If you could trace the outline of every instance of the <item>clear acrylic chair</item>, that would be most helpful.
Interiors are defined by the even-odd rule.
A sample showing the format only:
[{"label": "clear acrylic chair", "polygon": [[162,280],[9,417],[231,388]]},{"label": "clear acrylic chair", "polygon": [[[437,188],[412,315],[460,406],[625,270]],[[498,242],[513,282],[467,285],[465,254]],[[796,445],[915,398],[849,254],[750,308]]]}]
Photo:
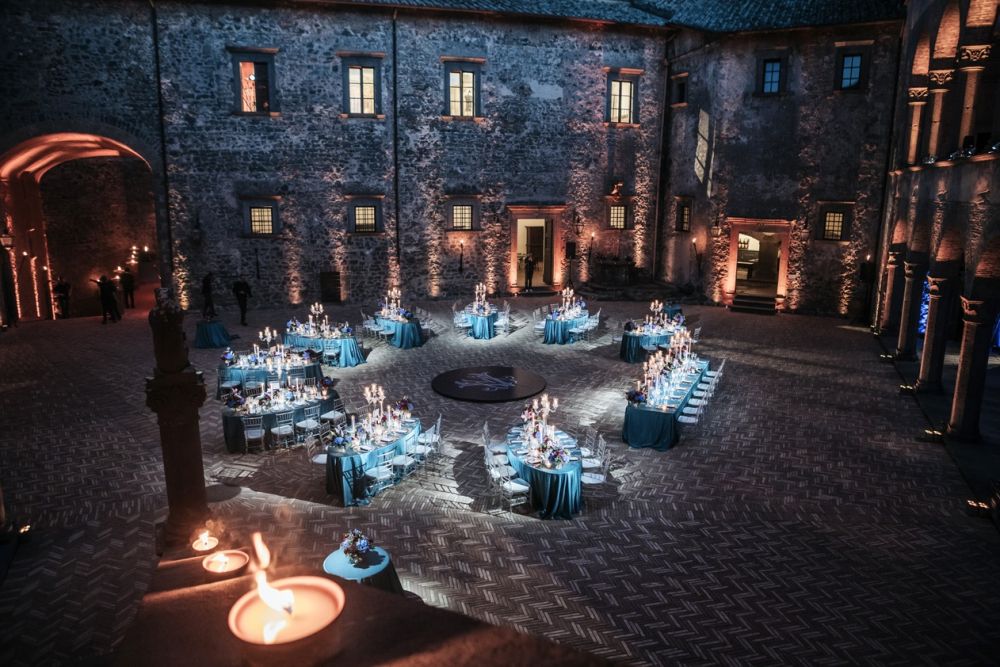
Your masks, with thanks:
[{"label": "clear acrylic chair", "polygon": [[314,405],[305,408],[303,412],[303,419],[295,423],[296,440],[302,442],[311,435],[318,435],[320,427],[320,417],[321,405]]},{"label": "clear acrylic chair", "polygon": [[270,429],[271,439],[272,445],[279,447],[289,447],[294,444],[295,440],[294,421],[294,410],[281,412],[275,415],[276,425]]},{"label": "clear acrylic chair", "polygon": [[240,418],[242,423],[244,439],[244,453],[250,452],[250,442],[258,442],[261,452],[264,448],[265,432],[263,428],[263,416],[244,415]]},{"label": "clear acrylic chair", "polygon": [[368,482],[369,491],[372,495],[376,495],[385,489],[392,486],[395,482],[392,461],[396,454],[395,448],[388,447],[378,451],[375,460],[375,465],[365,471],[365,476]]}]

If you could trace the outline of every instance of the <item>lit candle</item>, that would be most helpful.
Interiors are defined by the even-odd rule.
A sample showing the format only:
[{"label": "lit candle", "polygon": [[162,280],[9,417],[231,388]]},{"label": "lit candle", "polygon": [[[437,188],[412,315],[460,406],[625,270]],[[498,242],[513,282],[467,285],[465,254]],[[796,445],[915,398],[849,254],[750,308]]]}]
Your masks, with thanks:
[{"label": "lit candle", "polygon": [[218,538],[210,535],[208,530],[204,530],[199,533],[199,538],[192,543],[192,548],[196,551],[207,551],[215,548],[218,544]]},{"label": "lit candle", "polygon": [[238,550],[221,551],[205,557],[202,562],[202,566],[205,570],[214,574],[233,574],[245,568],[249,562],[249,556],[245,552]]}]

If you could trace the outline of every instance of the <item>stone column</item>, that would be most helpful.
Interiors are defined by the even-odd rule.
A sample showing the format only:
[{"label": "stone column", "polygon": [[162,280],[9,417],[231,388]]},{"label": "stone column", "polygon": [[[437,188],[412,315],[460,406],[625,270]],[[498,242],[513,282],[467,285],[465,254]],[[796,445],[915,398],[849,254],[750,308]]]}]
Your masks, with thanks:
[{"label": "stone column", "polygon": [[924,281],[927,270],[926,265],[918,262],[905,262],[905,281],[902,300],[899,331],[897,343],[896,358],[902,360],[914,360],[921,301]]},{"label": "stone column", "polygon": [[916,164],[919,145],[922,112],[925,105],[928,92],[927,87],[914,87],[908,89],[908,104],[910,108],[910,130],[908,142],[907,160],[907,164]]},{"label": "stone column", "polygon": [[931,99],[931,111],[928,132],[928,155],[938,157],[938,151],[940,139],[940,130],[944,96],[949,91],[945,86],[953,80],[953,70],[934,70],[929,73],[929,79],[934,87],[930,87]]},{"label": "stone column", "polygon": [[901,290],[901,263],[902,251],[889,251],[886,266],[886,279],[883,300],[883,308],[880,315],[879,330],[885,333],[891,333],[895,331],[899,321],[899,310],[897,304]]},{"label": "stone column", "polygon": [[942,390],[941,380],[947,341],[948,317],[955,284],[955,279],[928,275],[929,287],[929,297],[928,312],[918,380],[916,384],[917,392],[938,392]]},{"label": "stone column", "polygon": [[969,299],[961,296],[964,327],[957,376],[947,434],[960,440],[975,441],[979,439],[979,424],[992,334],[995,317],[995,311],[991,304],[984,301]]},{"label": "stone column", "polygon": [[959,54],[960,71],[965,72],[965,83],[961,117],[959,129],[958,145],[961,147],[965,138],[973,133],[974,110],[977,92],[979,75],[985,68],[985,62],[989,57],[992,45],[971,45],[961,47]]},{"label": "stone column", "polygon": [[189,538],[192,531],[205,520],[209,513],[205,486],[198,412],[206,397],[203,375],[189,364],[187,346],[182,326],[184,314],[172,297],[169,289],[157,289],[157,306],[150,312],[149,320],[153,333],[156,366],[153,377],[146,379],[147,406],[157,414],[163,458],[169,512],[164,536],[168,545],[183,543]]}]

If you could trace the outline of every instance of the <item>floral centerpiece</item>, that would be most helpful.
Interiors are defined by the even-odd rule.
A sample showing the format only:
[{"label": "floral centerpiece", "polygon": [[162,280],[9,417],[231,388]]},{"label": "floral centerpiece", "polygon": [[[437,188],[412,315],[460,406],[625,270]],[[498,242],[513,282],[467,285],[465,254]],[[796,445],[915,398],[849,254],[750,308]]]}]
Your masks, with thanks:
[{"label": "floral centerpiece", "polygon": [[235,362],[235,354],[232,349],[227,347],[224,353],[220,357],[222,363],[226,366],[232,366]]},{"label": "floral centerpiece", "polygon": [[413,412],[414,406],[413,402],[406,396],[395,403],[395,408],[401,413],[407,416]]},{"label": "floral centerpiece", "polygon": [[400,309],[400,316],[407,320],[411,320],[414,316],[410,310],[406,309]]},{"label": "floral centerpiece", "polygon": [[570,461],[570,451],[564,447],[558,444],[553,444],[544,450],[546,459],[549,464],[558,468]]},{"label": "floral centerpiece", "polygon": [[524,409],[521,414],[521,418],[522,422],[527,423],[534,421],[537,417],[537,413],[530,404],[526,404]]},{"label": "floral centerpiece", "polygon": [[646,396],[645,392],[639,389],[631,389],[626,392],[626,397],[629,402],[635,404],[642,404],[646,402]]},{"label": "floral centerpiece", "polygon": [[234,389],[227,398],[226,403],[227,407],[231,409],[238,409],[243,407],[246,401],[246,399],[242,396],[238,390]]},{"label": "floral centerpiece", "polygon": [[372,547],[370,540],[366,537],[360,529],[353,529],[345,534],[341,544],[341,548],[352,564],[357,565],[362,563],[366,555]]}]

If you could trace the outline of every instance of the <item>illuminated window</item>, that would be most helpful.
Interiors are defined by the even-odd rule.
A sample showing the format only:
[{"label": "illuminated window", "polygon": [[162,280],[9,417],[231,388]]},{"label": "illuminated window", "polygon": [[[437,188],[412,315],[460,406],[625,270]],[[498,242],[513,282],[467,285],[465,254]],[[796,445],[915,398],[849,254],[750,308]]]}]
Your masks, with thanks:
[{"label": "illuminated window", "polygon": [[242,206],[243,220],[243,231],[246,236],[272,236],[278,233],[279,229],[278,208],[279,199],[275,197],[254,195],[250,197],[240,197]]},{"label": "illuminated window", "polygon": [[827,240],[842,240],[844,224],[844,213],[835,211],[826,211],[824,218],[823,238]]},{"label": "illuminated window", "polygon": [[846,54],[842,57],[841,66],[841,81],[840,85],[841,89],[852,89],[859,88],[861,83],[862,65],[862,56],[859,54]]},{"label": "illuminated window", "polygon": [[780,92],[781,88],[781,75],[782,63],[781,59],[775,58],[771,58],[763,60],[763,75],[761,88],[761,92],[765,94],[776,94]]},{"label": "illuminated window", "polygon": [[375,115],[376,111],[375,100],[375,69],[371,67],[352,66],[348,68],[349,88],[349,114]]},{"label": "illuminated window", "polygon": [[456,204],[451,207],[452,211],[452,229],[459,230],[473,230],[473,206],[466,204]]},{"label": "illuminated window", "polygon": [[689,201],[683,200],[679,200],[677,203],[676,214],[676,231],[683,232],[688,232],[691,228],[691,205]]},{"label": "illuminated window", "polygon": [[235,113],[253,115],[270,115],[277,111],[274,87],[275,76],[274,55],[278,50],[270,48],[229,47],[232,54],[235,80],[234,87],[236,98]]},{"label": "illuminated window", "polygon": [[358,205],[354,207],[354,232],[377,232],[377,226],[376,207],[369,205]]},{"label": "illuminated window", "polygon": [[820,240],[831,241],[844,241],[848,239],[850,228],[853,204],[847,203],[821,203],[817,236]]},{"label": "illuminated window", "polygon": [[269,235],[273,233],[273,219],[271,207],[250,207],[250,233],[253,235]]},{"label": "illuminated window", "polygon": [[611,205],[609,211],[609,227],[613,229],[626,229],[627,211],[627,207],[624,205]]},{"label": "illuminated window", "polygon": [[445,104],[444,115],[454,118],[473,118],[481,116],[481,74],[482,62],[478,60],[459,60],[445,59]]},{"label": "illuminated window", "polygon": [[634,93],[634,84],[630,81],[612,79],[610,86],[610,122],[615,123],[634,123],[633,105]]}]

